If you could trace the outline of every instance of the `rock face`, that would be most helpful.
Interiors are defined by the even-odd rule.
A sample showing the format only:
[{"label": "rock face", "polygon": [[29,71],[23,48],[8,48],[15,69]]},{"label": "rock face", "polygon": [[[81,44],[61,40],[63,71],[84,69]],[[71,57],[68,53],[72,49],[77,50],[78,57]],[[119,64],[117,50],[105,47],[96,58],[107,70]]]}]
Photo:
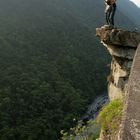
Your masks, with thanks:
[{"label": "rock face", "polygon": [[122,127],[120,131],[120,134],[117,140],[140,140],[140,44],[137,50],[133,63],[129,80],[128,89],[128,93],[126,99],[126,103],[124,113],[122,125],[121,125]]},{"label": "rock face", "polygon": [[123,98],[125,102],[122,120],[122,122],[118,131],[116,134],[108,135],[104,134],[103,130],[102,132],[101,132],[99,140],[140,140],[140,33],[121,30],[119,29],[111,29],[107,26],[102,26],[104,27],[98,28],[96,30],[96,35],[101,39],[101,43],[105,46],[112,57],[111,68],[110,76],[108,76],[108,82],[109,80],[108,88],[108,92],[110,100],[118,99],[119,98]]},{"label": "rock face", "polygon": [[140,41],[140,33],[136,32],[132,32],[119,29],[112,29],[107,26],[102,26],[104,27],[98,28],[96,30],[96,35],[101,39],[101,43],[106,47],[112,57],[111,67],[111,71],[109,76],[108,77],[108,83],[109,81],[108,88],[108,92],[110,100],[113,100],[118,98],[122,98],[126,94],[130,72],[131,67],[135,53],[135,52]]}]

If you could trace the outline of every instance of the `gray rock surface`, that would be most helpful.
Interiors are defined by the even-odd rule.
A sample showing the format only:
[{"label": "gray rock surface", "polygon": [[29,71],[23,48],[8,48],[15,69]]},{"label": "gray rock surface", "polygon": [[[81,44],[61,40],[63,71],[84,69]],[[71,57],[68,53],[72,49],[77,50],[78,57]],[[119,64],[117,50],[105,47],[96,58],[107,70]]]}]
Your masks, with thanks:
[{"label": "gray rock surface", "polygon": [[120,133],[118,133],[113,136],[106,136],[101,133],[100,140],[140,140],[140,44],[140,33],[136,32],[132,32],[119,29],[112,29],[108,26],[104,26],[96,29],[96,35],[100,38],[101,42],[107,49],[111,56],[112,56],[111,69],[110,75],[108,79],[109,82],[108,87],[108,92],[110,100],[113,100],[118,98],[122,98],[126,101],[125,105],[124,114],[122,118],[122,122],[120,126],[120,130],[117,131]]},{"label": "gray rock surface", "polygon": [[123,121],[122,125],[122,129],[121,134],[119,140],[140,140],[140,44],[139,46],[136,53],[135,58],[133,62],[132,68],[129,81],[128,90],[126,101],[126,105],[125,108]]}]

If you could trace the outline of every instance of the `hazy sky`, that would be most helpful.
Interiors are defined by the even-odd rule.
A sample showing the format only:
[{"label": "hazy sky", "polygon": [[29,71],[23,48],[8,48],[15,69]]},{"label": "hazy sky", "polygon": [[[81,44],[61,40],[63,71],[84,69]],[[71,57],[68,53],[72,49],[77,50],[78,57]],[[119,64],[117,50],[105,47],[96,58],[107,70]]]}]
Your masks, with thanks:
[{"label": "hazy sky", "polygon": [[139,8],[140,6],[140,0],[129,0],[135,3]]}]

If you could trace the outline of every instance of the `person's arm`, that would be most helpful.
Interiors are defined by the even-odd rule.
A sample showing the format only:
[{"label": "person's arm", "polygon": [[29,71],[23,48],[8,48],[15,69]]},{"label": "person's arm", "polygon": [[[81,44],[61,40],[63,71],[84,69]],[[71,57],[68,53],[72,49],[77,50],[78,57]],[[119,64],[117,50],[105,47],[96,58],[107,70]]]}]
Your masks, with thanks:
[{"label": "person's arm", "polygon": [[110,6],[111,4],[111,0],[105,0],[105,4]]}]

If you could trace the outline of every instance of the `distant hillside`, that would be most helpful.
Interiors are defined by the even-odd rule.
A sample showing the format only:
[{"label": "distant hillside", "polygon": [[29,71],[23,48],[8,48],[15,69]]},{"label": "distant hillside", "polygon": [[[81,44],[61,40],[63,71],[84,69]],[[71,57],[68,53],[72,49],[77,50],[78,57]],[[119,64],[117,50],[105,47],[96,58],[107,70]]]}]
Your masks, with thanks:
[{"label": "distant hillside", "polygon": [[135,4],[128,0],[121,0],[119,1],[118,2],[118,9],[124,13],[132,22],[136,24],[135,28],[136,27],[139,27],[140,29],[140,17],[139,19],[140,15],[140,8],[138,8]]},{"label": "distant hillside", "polygon": [[[36,20],[39,18],[44,18],[49,22],[47,23],[54,22],[50,19],[52,16],[57,19],[54,20],[57,21],[59,17],[58,15],[65,17],[66,15],[69,20],[72,16],[76,20],[81,24],[83,24],[87,26],[93,30],[98,26],[105,24],[104,15],[104,2],[101,0],[96,1],[90,0],[76,0],[78,1],[72,0],[46,0],[48,1],[40,0],[42,1],[34,0],[25,1],[21,0],[15,0],[11,2],[10,0],[1,0],[0,3],[0,8],[1,6],[0,12],[1,16],[1,20],[5,20],[0,22],[3,23],[7,22],[10,24],[8,25],[16,23],[20,26],[20,23],[30,23],[30,20]],[[121,4],[118,5],[121,6],[125,5],[124,7],[126,7],[124,9],[120,8],[121,9],[118,8],[117,14],[115,18],[116,18],[117,24],[119,26],[131,28],[133,24],[131,20],[127,17],[126,10],[130,3],[131,3],[130,1],[127,7],[126,4],[128,3],[128,0],[126,0],[127,2],[121,1]],[[41,22],[45,22],[44,20]],[[131,9],[135,9],[135,6],[134,8]],[[127,10],[130,11],[132,10]]]}]

